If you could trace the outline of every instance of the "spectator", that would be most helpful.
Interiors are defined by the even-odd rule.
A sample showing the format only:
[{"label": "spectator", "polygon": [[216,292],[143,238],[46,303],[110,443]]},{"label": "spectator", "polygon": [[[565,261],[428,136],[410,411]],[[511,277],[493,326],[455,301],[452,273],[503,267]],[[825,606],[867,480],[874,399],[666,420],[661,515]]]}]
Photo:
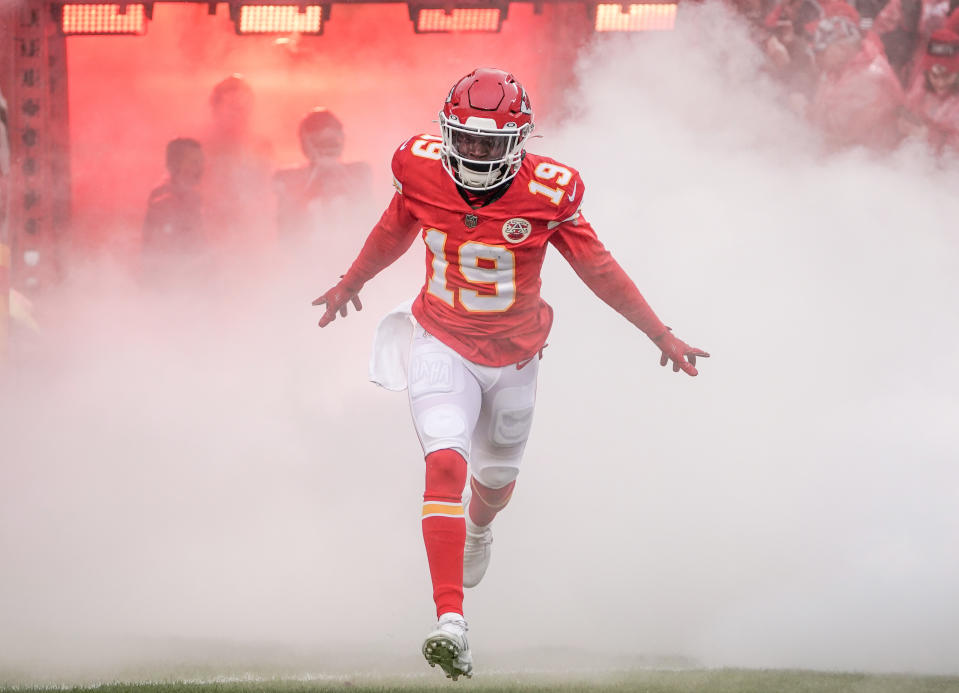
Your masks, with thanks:
[{"label": "spectator", "polygon": [[860,26],[864,31],[872,28],[876,19],[889,2],[889,0],[849,0],[849,2],[857,11],[861,18]]},{"label": "spectator", "polygon": [[200,245],[202,237],[202,216],[199,186],[203,177],[204,161],[202,147],[196,139],[178,138],[168,142],[166,149],[166,167],[169,175],[165,182],[150,193],[143,231],[143,251],[148,254],[168,254],[176,252],[194,250]]},{"label": "spectator", "polygon": [[371,188],[371,170],[364,162],[341,162],[344,145],[344,133],[342,123],[332,112],[324,108],[315,108],[301,120],[298,130],[301,149],[308,162],[305,166],[280,170],[274,175],[274,185],[278,198],[277,219],[280,233],[285,236],[308,232],[323,225],[323,207],[338,199],[368,199]]},{"label": "spectator", "polygon": [[771,29],[788,22],[792,24],[795,33],[801,34],[808,23],[818,20],[822,15],[821,5],[815,0],[781,0],[767,13],[764,19],[765,25]]},{"label": "spectator", "polygon": [[810,22],[817,20],[821,14],[820,6],[812,0],[786,0],[773,8],[764,18],[763,23],[769,35],[761,44],[770,64],[770,71],[782,80],[789,90],[802,94],[808,99],[814,87],[817,74],[813,53],[803,28]]},{"label": "spectator", "polygon": [[807,27],[819,70],[818,82],[807,113],[811,121],[820,127],[832,147],[862,145],[880,149],[891,149],[898,141],[898,111],[903,101],[902,88],[887,60],[878,37],[870,33],[863,35],[858,14],[854,8],[843,2],[832,2],[823,6],[823,18]]},{"label": "spectator", "polygon": [[901,83],[905,85],[910,83],[916,72],[914,57],[921,53],[933,31],[943,27],[951,7],[951,0],[890,0],[874,20],[873,29],[881,38],[890,63],[900,78]]},{"label": "spectator", "polygon": [[251,127],[255,93],[242,76],[234,74],[217,84],[211,94],[212,129],[204,143],[208,161],[208,171],[205,181],[206,218],[208,235],[220,244],[262,239],[269,234],[272,224],[268,194],[271,168],[272,148],[267,140],[254,134]]},{"label": "spectator", "polygon": [[948,29],[956,33],[959,33],[959,8],[959,0],[953,0],[951,4],[952,8],[944,24],[944,28]]},{"label": "spectator", "polygon": [[904,135],[924,139],[939,153],[948,147],[959,153],[959,33],[946,29],[940,29],[932,34],[925,51],[918,61],[919,71],[907,95],[906,108],[900,120],[900,129]]},{"label": "spectator", "polygon": [[755,37],[761,40],[765,34],[765,30],[764,21],[766,17],[774,8],[775,3],[771,0],[729,0],[729,4],[735,12],[736,12],[746,20]]}]

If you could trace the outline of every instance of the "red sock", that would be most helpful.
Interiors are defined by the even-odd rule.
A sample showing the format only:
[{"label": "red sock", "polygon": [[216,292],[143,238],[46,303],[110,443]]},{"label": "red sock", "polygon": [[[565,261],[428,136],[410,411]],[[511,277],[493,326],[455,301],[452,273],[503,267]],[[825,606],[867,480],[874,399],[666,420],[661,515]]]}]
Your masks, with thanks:
[{"label": "red sock", "polygon": [[465,484],[467,465],[462,455],[451,449],[444,449],[426,455],[426,479],[423,508],[422,529],[432,581],[434,598],[438,616],[451,612],[463,615],[463,559],[465,536],[465,522],[461,496]]},{"label": "red sock", "polygon": [[469,502],[469,518],[472,523],[480,527],[484,527],[490,524],[498,512],[504,508],[509,502],[515,485],[515,480],[500,489],[492,489],[481,484],[476,478],[471,476],[470,481],[472,496]]}]

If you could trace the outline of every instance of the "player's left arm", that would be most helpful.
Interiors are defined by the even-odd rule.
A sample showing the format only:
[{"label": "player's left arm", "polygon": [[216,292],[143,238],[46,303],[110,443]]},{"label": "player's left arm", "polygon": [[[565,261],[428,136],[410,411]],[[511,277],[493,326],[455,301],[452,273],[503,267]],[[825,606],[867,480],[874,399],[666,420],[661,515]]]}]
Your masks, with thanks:
[{"label": "player's left arm", "polygon": [[674,373],[682,370],[693,377],[699,373],[695,367],[697,357],[709,357],[708,352],[692,347],[676,337],[654,312],[631,279],[598,238],[590,224],[577,211],[571,214],[556,227],[550,241],[569,263],[577,274],[597,296],[625,317],[648,336],[661,351],[661,366],[672,361]]}]

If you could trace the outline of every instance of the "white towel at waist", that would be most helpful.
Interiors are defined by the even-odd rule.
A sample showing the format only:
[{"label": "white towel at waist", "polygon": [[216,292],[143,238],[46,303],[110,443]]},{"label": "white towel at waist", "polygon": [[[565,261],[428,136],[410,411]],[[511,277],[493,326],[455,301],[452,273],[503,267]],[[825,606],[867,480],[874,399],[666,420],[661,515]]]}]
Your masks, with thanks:
[{"label": "white towel at waist", "polygon": [[386,389],[393,391],[402,391],[406,389],[408,380],[407,375],[410,347],[416,322],[411,312],[412,299],[399,305],[380,320],[375,332],[370,362],[369,377],[370,381]]}]

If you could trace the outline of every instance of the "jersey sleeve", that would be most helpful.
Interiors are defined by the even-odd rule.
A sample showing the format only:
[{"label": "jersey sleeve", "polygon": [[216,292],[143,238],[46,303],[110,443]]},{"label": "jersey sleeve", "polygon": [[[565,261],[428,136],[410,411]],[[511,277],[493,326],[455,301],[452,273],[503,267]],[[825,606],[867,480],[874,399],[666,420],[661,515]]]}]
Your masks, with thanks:
[{"label": "jersey sleeve", "polygon": [[374,276],[394,262],[406,252],[414,241],[418,230],[417,220],[408,209],[402,192],[403,160],[403,146],[394,154],[392,168],[396,190],[390,204],[372,230],[358,256],[342,280],[346,285],[357,290]]},{"label": "jersey sleeve", "polygon": [[652,339],[664,333],[667,329],[648,304],[634,283],[598,238],[592,227],[577,209],[570,219],[561,223],[550,237],[550,241],[569,263],[576,273],[594,293]]},{"label": "jersey sleeve", "polygon": [[405,180],[406,168],[406,161],[409,154],[409,146],[416,138],[416,136],[410,138],[398,147],[394,153],[391,164],[393,179],[393,183],[397,193],[403,194],[403,185]]},{"label": "jersey sleeve", "polygon": [[552,225],[561,224],[567,221],[572,221],[576,218],[580,211],[585,190],[585,186],[579,173],[574,170],[570,170],[572,174],[570,181],[563,188],[563,193],[557,211],[557,216]]}]

